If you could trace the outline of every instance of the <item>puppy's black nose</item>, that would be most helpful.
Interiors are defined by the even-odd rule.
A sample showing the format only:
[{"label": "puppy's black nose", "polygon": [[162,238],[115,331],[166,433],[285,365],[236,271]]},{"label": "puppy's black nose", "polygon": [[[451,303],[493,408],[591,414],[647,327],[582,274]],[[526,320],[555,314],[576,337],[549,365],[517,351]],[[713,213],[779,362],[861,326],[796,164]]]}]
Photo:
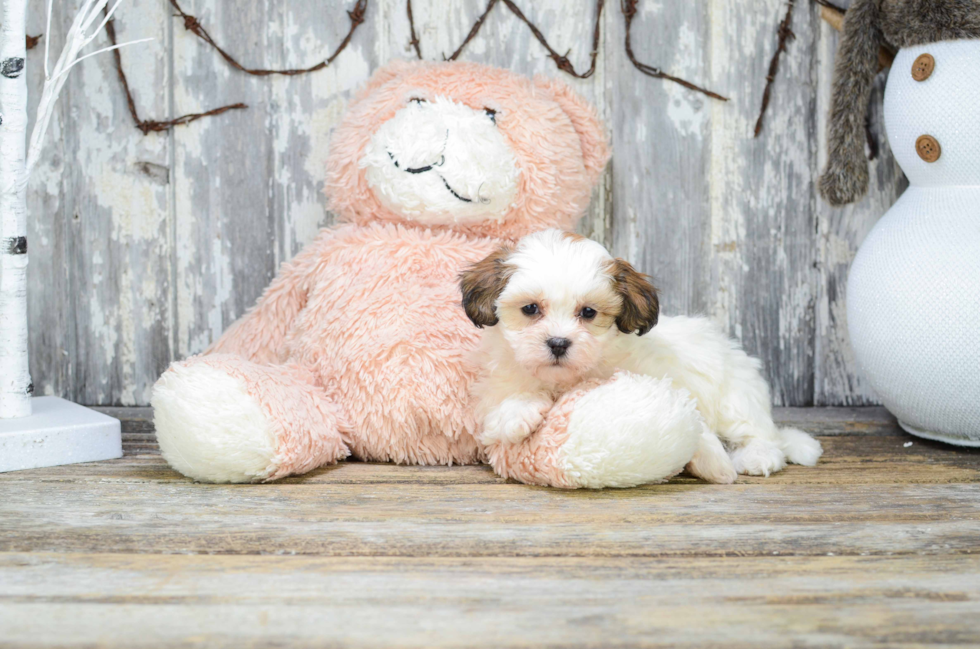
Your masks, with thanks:
[{"label": "puppy's black nose", "polygon": [[559,358],[565,355],[572,342],[566,338],[551,338],[546,341],[546,343],[550,348],[554,357]]}]

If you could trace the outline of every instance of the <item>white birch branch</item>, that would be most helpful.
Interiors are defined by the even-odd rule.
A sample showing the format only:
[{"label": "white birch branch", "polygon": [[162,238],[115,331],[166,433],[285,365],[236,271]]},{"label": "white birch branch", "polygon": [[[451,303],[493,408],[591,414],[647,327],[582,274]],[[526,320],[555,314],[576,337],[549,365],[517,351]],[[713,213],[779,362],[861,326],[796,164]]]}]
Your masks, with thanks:
[{"label": "white birch branch", "polygon": [[46,79],[38,106],[37,117],[31,136],[29,151],[27,159],[27,173],[28,177],[39,159],[43,145],[44,138],[58,97],[68,77],[68,73],[75,64],[89,56],[137,43],[145,42],[153,39],[142,39],[104,48],[90,54],[79,57],[79,53],[98,36],[122,0],[118,0],[111,6],[101,22],[95,29],[88,31],[99,15],[108,4],[108,0],[85,0],[77,14],[69,31],[62,51],[52,71],[48,72],[46,62],[45,69]]},{"label": "white birch branch", "polygon": [[26,189],[29,176],[40,156],[43,141],[58,97],[73,66],[86,57],[133,43],[110,47],[79,57],[80,52],[97,37],[122,0],[117,0],[94,29],[90,29],[107,6],[108,0],[84,0],[67,34],[65,45],[52,71],[48,71],[51,11],[52,1],[48,0],[48,29],[45,35],[44,71],[45,79],[29,149],[26,144],[27,111],[25,14],[27,0],[0,0],[2,27],[0,34],[0,419],[30,416],[33,387],[29,373],[27,308],[27,242]]},{"label": "white birch branch", "polygon": [[0,15],[2,26],[0,33],[0,418],[24,417],[31,414],[31,393],[33,389],[28,368],[28,343],[26,275],[27,269],[26,171],[25,150],[27,119],[27,86],[24,72],[26,52],[25,24],[26,0],[3,0]]}]

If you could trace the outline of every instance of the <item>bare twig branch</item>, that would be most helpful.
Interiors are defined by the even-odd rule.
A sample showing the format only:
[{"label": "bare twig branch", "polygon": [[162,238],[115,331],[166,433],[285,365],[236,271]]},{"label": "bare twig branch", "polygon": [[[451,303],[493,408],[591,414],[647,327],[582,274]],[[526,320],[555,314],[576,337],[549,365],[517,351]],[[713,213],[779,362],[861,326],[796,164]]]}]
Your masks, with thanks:
[{"label": "bare twig branch", "polygon": [[[245,104],[241,103],[220,107],[206,112],[186,115],[168,121],[142,120],[139,116],[132,93],[122,66],[121,56],[118,49],[113,49],[113,55],[117,74],[126,96],[129,111],[137,128],[145,135],[151,132],[165,131],[174,126],[186,124],[208,116],[217,115],[231,110],[248,108]],[[110,19],[105,22],[105,29],[110,42],[115,46],[117,42],[114,21]]]},{"label": "bare twig branch", "polygon": [[240,71],[255,76],[262,76],[277,75],[292,76],[316,72],[329,66],[346,47],[350,42],[357,27],[364,22],[368,0],[356,0],[354,7],[347,12],[350,20],[350,27],[348,33],[333,53],[326,59],[308,68],[290,69],[268,69],[248,68],[242,65],[226,51],[218,45],[196,17],[185,13],[176,0],[170,0],[170,3],[184,21],[184,27],[214,48],[231,66]]},{"label": "bare twig branch", "polygon": [[788,41],[796,38],[791,29],[791,23],[795,0],[788,0],[786,13],[777,30],[778,40],[777,47],[771,59],[766,80],[766,85],[764,90],[760,112],[754,130],[754,136],[758,137],[762,131],[765,114],[769,106],[772,88],[778,69],[781,54],[786,51]]},{"label": "bare twig branch", "polygon": [[605,0],[597,0],[595,14],[592,45],[590,56],[590,67],[583,73],[578,73],[567,57],[568,53],[561,55],[552,48],[542,33],[523,13],[512,0],[502,0],[505,4],[517,18],[526,24],[540,44],[548,51],[549,56],[560,70],[576,78],[584,79],[593,75],[596,68],[601,29],[601,18],[604,7]]},{"label": "bare twig branch", "polygon": [[420,43],[416,34],[412,6],[412,0],[406,0],[406,6],[407,16],[409,24],[411,37],[410,44],[414,49],[419,60],[422,60],[422,54],[420,48]]},{"label": "bare twig branch", "polygon": [[[514,0],[488,0],[486,8],[476,20],[463,42],[449,57],[443,56],[444,60],[455,61],[479,32],[492,10],[501,1],[517,18],[527,26],[559,70],[580,79],[589,78],[595,73],[601,37],[601,20],[606,0],[596,0],[595,14],[588,68],[581,72],[577,71],[568,58],[569,52],[561,54],[552,47],[542,32],[524,13]],[[177,0],[169,0],[178,17],[183,19],[185,28],[216,50],[221,57],[235,69],[253,76],[283,75],[292,76],[315,72],[329,66],[349,44],[357,28],[364,22],[369,0],[356,0],[352,9],[348,11],[350,27],[344,39],[327,59],[307,68],[287,69],[263,69],[246,67],[219,45],[196,17],[185,12]],[[623,14],[626,19],[625,49],[630,62],[643,74],[673,82],[716,99],[727,101],[725,97],[637,60],[632,50],[631,27],[638,0],[621,0]],[[126,94],[131,114],[138,128],[145,133],[167,129],[175,125],[188,123],[204,117],[246,107],[240,103],[222,107],[204,113],[187,115],[168,121],[141,120],[138,115],[118,51],[114,51],[117,72]],[[406,9],[410,30],[410,43],[418,59],[422,59],[420,43],[415,27],[412,0],[406,0]],[[115,33],[109,20],[105,26],[115,46]]]},{"label": "bare twig branch", "polygon": [[[538,27],[534,24],[512,0],[502,0],[505,6],[522,22],[529,28],[535,38],[545,49],[549,56],[560,70],[580,79],[588,78],[595,72],[601,32],[601,17],[605,0],[597,0],[592,45],[590,55],[590,67],[583,73],[577,72],[567,57],[568,53],[564,55],[560,54],[552,47]],[[456,60],[465,48],[479,32],[486,19],[499,0],[489,0],[486,9],[477,19],[467,36],[457,49],[446,60]]]},{"label": "bare twig branch", "polygon": [[[79,9],[66,35],[63,48],[51,72],[45,67],[45,79],[38,104],[35,124],[30,136],[30,142],[27,153],[25,182],[39,159],[44,138],[52,116],[58,97],[68,78],[68,72],[78,62],[90,55],[79,55],[99,34],[101,27],[91,31],[89,28],[100,13],[109,18],[122,1],[118,0],[111,7],[107,7],[108,0],[83,0]],[[49,48],[49,39],[45,40],[46,59]],[[121,47],[118,43],[113,43],[113,47]]]},{"label": "bare twig branch", "polygon": [[456,60],[468,44],[478,33],[487,17],[499,0],[489,0],[487,7],[483,13],[477,19],[467,36],[457,49],[447,58],[443,55],[444,60],[452,61]]},{"label": "bare twig branch", "polygon": [[728,101],[728,98],[687,81],[669,74],[658,68],[638,61],[632,49],[631,34],[632,23],[637,11],[638,0],[621,0],[621,10],[625,19],[625,48],[627,56],[636,69],[649,76],[674,82],[685,87],[722,101]]}]

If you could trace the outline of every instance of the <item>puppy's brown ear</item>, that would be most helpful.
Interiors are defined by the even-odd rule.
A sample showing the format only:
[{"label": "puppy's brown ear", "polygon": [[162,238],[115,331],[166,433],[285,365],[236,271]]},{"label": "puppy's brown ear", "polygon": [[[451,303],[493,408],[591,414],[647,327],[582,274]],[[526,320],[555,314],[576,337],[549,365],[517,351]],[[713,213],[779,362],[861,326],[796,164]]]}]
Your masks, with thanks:
[{"label": "puppy's brown ear", "polygon": [[469,319],[479,328],[496,325],[498,320],[495,310],[496,301],[506,286],[509,278],[515,269],[505,262],[512,252],[511,246],[502,246],[489,256],[466,269],[460,274],[459,279],[462,296],[462,304]]},{"label": "puppy's brown ear", "polygon": [[615,290],[622,299],[622,307],[615,323],[622,333],[636,333],[641,336],[645,334],[657,324],[659,316],[659,302],[656,288],[652,284],[649,277],[637,271],[626,261],[618,258],[610,261],[608,270],[614,281]]}]

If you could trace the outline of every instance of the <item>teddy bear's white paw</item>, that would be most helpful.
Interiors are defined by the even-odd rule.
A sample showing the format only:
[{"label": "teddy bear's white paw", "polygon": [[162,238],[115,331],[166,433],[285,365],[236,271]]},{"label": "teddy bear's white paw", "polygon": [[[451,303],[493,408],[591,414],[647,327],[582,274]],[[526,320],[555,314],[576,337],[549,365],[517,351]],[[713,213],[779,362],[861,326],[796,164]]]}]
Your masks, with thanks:
[{"label": "teddy bear's white paw", "polygon": [[270,423],[257,400],[248,393],[243,382],[216,368],[200,363],[187,364],[174,364],[155,384],[151,402],[154,409],[154,425],[162,453],[169,464],[184,475],[203,482],[250,482],[267,478],[275,471],[276,436]]},{"label": "teddy bear's white paw", "polygon": [[736,471],[740,474],[762,476],[767,477],[771,474],[782,470],[786,465],[786,456],[776,443],[761,439],[752,439],[748,443],[732,452],[731,457]]},{"label": "teddy bear's white paw", "polygon": [[628,487],[666,480],[680,472],[692,458],[697,448],[704,422],[688,392],[672,388],[670,381],[620,371],[614,379],[591,390],[577,401],[568,424],[568,438],[561,449],[563,470],[573,485],[587,488]]},{"label": "teddy bear's white paw", "polygon": [[481,442],[485,445],[497,443],[515,444],[520,442],[536,430],[542,423],[545,415],[552,405],[550,401],[534,397],[513,397],[505,400],[486,416],[483,429],[479,437]]}]

